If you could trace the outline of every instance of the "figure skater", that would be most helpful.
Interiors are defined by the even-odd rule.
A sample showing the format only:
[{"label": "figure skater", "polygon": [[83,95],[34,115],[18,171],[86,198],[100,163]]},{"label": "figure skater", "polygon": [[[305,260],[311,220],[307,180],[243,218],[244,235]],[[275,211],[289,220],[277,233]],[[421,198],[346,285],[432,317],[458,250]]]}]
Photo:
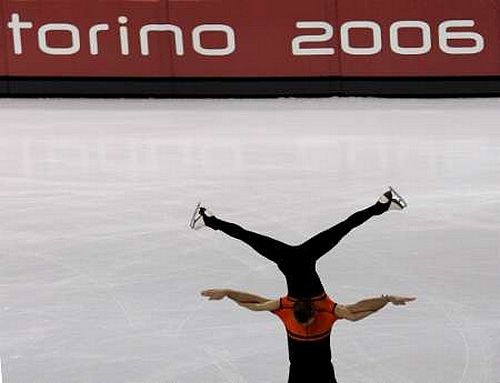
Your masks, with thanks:
[{"label": "figure skater", "polygon": [[403,305],[416,299],[415,298],[389,295],[383,295],[377,298],[365,299],[350,305],[342,305],[334,303],[325,293],[322,298],[298,300],[288,296],[273,300],[253,294],[227,289],[210,289],[201,292],[201,295],[207,297],[211,300],[220,300],[226,297],[234,301],[239,305],[253,311],[269,311],[278,316],[284,324],[287,334],[289,358],[289,372],[288,383],[337,383],[331,358],[330,337],[332,327],[338,319],[346,319],[352,321],[358,321],[365,318],[383,308],[389,303],[396,305]]},{"label": "figure skater", "polygon": [[371,218],[382,214],[390,210],[402,210],[407,206],[406,201],[391,187],[373,205],[357,212],[338,224],[320,233],[299,245],[293,246],[263,235],[247,230],[236,224],[222,220],[213,215],[205,208],[198,204],[193,214],[190,224],[190,228],[197,229],[205,226],[215,230],[219,230],[231,237],[242,241],[266,258],[276,263],[278,267],[285,277],[288,289],[288,296],[297,299],[307,298],[312,299],[323,298],[325,291],[316,270],[316,263],[318,259],[331,250],[345,235]]}]

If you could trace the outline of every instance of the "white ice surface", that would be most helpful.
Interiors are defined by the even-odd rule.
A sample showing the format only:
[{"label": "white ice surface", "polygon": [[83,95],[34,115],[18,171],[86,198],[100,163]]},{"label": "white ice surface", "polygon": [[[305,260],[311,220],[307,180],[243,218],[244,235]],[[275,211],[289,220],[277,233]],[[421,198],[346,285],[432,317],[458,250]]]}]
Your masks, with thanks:
[{"label": "white ice surface", "polygon": [[338,322],[331,337],[338,383],[500,383],[500,100],[391,100],[331,99],[241,100],[0,100],[0,353],[4,383],[286,383],[287,369],[286,337],[281,324],[272,314],[248,312],[227,301],[207,302],[199,297],[201,288],[230,287],[275,297],[285,294],[285,282],[275,266],[236,241],[209,230],[192,232],[186,226],[195,202],[200,199],[222,217],[290,243],[298,243],[373,202],[389,183],[406,195],[410,207],[403,213],[394,212],[372,220],[352,233],[318,263],[319,272],[330,295],[343,304],[383,293],[417,295],[416,303],[402,308],[391,307],[359,323]]}]

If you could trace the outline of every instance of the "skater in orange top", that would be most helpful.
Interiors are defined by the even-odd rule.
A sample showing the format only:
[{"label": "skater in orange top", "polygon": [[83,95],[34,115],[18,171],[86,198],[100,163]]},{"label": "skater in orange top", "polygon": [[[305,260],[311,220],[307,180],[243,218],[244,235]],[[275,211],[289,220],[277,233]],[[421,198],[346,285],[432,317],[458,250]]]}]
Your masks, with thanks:
[{"label": "skater in orange top", "polygon": [[253,311],[269,311],[278,316],[284,324],[287,334],[290,365],[288,383],[337,383],[331,359],[330,338],[331,329],[338,319],[346,319],[352,321],[358,321],[376,312],[390,303],[397,305],[403,305],[416,299],[415,298],[386,295],[376,298],[366,299],[350,305],[340,305],[335,303],[325,294],[321,297],[314,299],[296,300],[288,296],[273,300],[253,294],[227,289],[210,289],[201,292],[202,296],[207,297],[211,300],[220,300],[226,297],[234,301],[239,305]]}]

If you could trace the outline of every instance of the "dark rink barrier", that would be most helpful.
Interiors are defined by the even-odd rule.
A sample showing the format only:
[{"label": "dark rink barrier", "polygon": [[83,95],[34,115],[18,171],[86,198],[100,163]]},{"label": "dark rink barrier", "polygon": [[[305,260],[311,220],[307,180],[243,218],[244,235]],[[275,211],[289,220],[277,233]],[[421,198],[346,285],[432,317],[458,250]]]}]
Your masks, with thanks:
[{"label": "dark rink barrier", "polygon": [[352,0],[346,1],[322,0],[294,1],[286,0],[204,0],[196,1],[138,0],[130,1],[116,0],[56,1],[34,0],[29,2],[3,1],[1,12],[0,69],[0,91],[2,95],[18,96],[212,96],[355,95],[414,96],[500,95],[500,0],[473,3],[463,0],[421,0],[417,2]]}]

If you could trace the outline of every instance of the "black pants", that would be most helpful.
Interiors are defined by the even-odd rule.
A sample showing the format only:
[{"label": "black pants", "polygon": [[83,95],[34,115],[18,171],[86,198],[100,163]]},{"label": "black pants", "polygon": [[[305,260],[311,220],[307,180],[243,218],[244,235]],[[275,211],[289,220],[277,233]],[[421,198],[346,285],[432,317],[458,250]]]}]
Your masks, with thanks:
[{"label": "black pants", "polygon": [[324,289],[316,270],[316,263],[318,259],[329,251],[347,234],[353,229],[359,226],[372,217],[381,214],[387,210],[390,205],[377,202],[376,204],[357,212],[338,224],[320,233],[301,244],[296,246],[289,245],[269,237],[247,230],[236,224],[224,221],[214,216],[203,219],[206,225],[215,230],[219,230],[232,237],[242,241],[250,246],[261,255],[275,263],[285,276],[288,288],[288,296],[296,298],[313,298],[324,294]]},{"label": "black pants", "polygon": [[337,383],[336,377],[332,363],[328,361],[319,366],[315,363],[307,365],[298,365],[291,364],[289,370],[288,383]]}]

